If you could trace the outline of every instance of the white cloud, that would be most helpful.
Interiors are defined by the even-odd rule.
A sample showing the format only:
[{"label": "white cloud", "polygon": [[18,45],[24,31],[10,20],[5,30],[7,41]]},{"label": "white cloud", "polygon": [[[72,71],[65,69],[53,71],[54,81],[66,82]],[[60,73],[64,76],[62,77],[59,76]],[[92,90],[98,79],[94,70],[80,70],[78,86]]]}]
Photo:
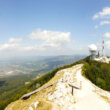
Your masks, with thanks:
[{"label": "white cloud", "polygon": [[24,39],[20,38],[10,38],[8,41],[8,43],[19,43]]},{"label": "white cloud", "polygon": [[5,43],[7,44],[0,45],[0,51],[8,50],[15,49],[16,49],[17,46],[18,48],[18,44],[11,44]]},{"label": "white cloud", "polygon": [[108,32],[107,31],[104,35],[104,37],[110,38],[110,33]]},{"label": "white cloud", "polygon": [[63,32],[53,31],[43,30],[43,31],[39,29],[33,32],[29,35],[29,38],[37,40],[42,40],[55,42],[59,41],[62,42],[66,42],[70,41],[70,32]]},{"label": "white cloud", "polygon": [[0,45],[0,51],[7,51],[11,50],[16,49],[19,47],[20,43],[23,39],[19,38],[10,38],[7,43]]},{"label": "white cloud", "polygon": [[99,12],[94,15],[93,18],[94,20],[100,18],[110,18],[110,7],[105,7],[102,9],[103,10]]},{"label": "white cloud", "polygon": [[110,21],[104,20],[106,21],[101,21],[99,25],[95,25],[94,29],[95,28],[96,29],[100,27],[101,26],[105,25],[106,24],[110,24]]},{"label": "white cloud", "polygon": [[110,48],[110,41],[106,41],[106,45],[109,50]]},{"label": "white cloud", "polygon": [[102,21],[101,20],[100,25],[110,24],[110,21]]},{"label": "white cloud", "polygon": [[[67,50],[71,50],[70,48],[72,47],[73,43],[73,42],[70,37],[71,33],[69,32],[50,31],[46,30],[39,30],[41,29],[37,30],[28,35],[27,40],[24,40],[20,38],[11,38],[6,42],[8,43],[2,44],[0,46],[0,53],[3,57],[3,55],[8,56],[8,55],[12,56],[17,55],[17,56],[22,55],[55,55],[64,54],[65,51],[66,55],[68,53]],[[22,41],[24,42],[21,42]]]},{"label": "white cloud", "polygon": [[39,40],[43,41],[42,46],[45,47],[49,47],[60,48],[61,46],[62,45],[63,45],[70,42],[71,41],[70,37],[71,33],[69,32],[63,32],[53,31],[43,30],[43,31],[39,29],[33,32],[28,36],[30,39],[36,40],[40,41]]}]

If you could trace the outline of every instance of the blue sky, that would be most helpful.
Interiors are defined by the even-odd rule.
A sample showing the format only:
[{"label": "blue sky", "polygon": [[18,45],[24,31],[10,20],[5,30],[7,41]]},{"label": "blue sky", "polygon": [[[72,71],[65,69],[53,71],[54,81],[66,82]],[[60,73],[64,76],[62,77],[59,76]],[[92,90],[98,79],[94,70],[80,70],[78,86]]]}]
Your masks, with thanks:
[{"label": "blue sky", "polygon": [[[109,15],[110,7],[110,1],[108,0],[0,0],[0,51],[1,55],[6,55],[11,56],[15,55],[20,55],[21,51],[23,55],[51,55],[72,54],[88,54],[88,45],[93,43],[96,44],[101,43],[101,38],[105,33],[106,47],[106,53],[110,55],[109,49],[110,51],[110,35],[109,37],[110,29],[110,13]],[[42,34],[43,33],[43,37],[48,36],[46,40],[46,38],[39,38]],[[53,37],[58,40],[53,41]],[[94,18],[95,15],[99,17]],[[47,35],[44,35],[46,33],[43,31],[46,31]],[[60,38],[59,40],[59,36],[63,36]],[[34,38],[33,36],[32,32],[33,34],[34,32]],[[64,35],[66,33],[67,37]],[[8,41],[11,39],[11,42]],[[62,41],[61,43],[61,39],[63,39]],[[108,13],[105,12],[107,11]],[[39,34],[40,31],[40,35]]]}]

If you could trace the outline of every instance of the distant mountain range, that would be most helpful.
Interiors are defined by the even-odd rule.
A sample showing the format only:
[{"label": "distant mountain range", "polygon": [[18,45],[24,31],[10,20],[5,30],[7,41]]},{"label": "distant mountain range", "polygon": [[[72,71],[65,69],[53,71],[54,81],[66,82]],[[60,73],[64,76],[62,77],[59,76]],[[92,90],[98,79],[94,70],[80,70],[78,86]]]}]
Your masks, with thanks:
[{"label": "distant mountain range", "polygon": [[65,65],[66,64],[70,64],[85,57],[86,56],[82,56],[79,55],[75,56],[52,56],[48,57],[50,56],[45,57],[47,56],[42,57],[44,56],[32,57],[22,57],[7,59],[0,59],[0,77],[12,76],[13,75],[27,74],[34,73],[43,72],[47,72],[59,66]]}]

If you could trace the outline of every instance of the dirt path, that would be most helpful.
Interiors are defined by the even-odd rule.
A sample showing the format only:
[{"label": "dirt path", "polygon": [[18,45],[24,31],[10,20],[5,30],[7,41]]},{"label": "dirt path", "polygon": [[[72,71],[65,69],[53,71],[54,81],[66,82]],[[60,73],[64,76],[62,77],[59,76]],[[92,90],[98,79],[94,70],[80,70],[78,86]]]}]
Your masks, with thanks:
[{"label": "dirt path", "polygon": [[[52,101],[59,106],[59,110],[109,110],[110,108],[110,104],[102,98],[95,92],[95,88],[93,84],[90,81],[83,77],[81,73],[82,69],[81,70],[82,66],[80,63],[80,65],[76,65],[74,68],[70,68],[64,71],[64,75],[63,76],[59,81],[56,86],[56,88],[53,94],[48,94],[48,99]],[[80,90],[74,89],[74,91],[73,95],[71,94],[72,90],[70,86],[67,84],[70,83],[76,86],[79,86],[80,88],[80,84],[82,84],[82,88]],[[104,95],[104,92],[103,93]]]},{"label": "dirt path", "polygon": [[[64,74],[61,79],[60,78],[56,86],[55,90],[53,94],[48,94],[48,100],[53,101],[57,106],[58,104],[59,110],[75,110],[75,104],[74,106],[75,101],[74,99],[74,95],[72,95],[72,86],[71,88],[70,83],[71,85],[75,84],[76,80],[77,82],[76,77],[76,75],[75,75],[77,71],[81,68],[82,65],[76,65],[75,67],[67,69],[64,70]],[[76,86],[78,86],[77,84]],[[73,92],[74,94],[74,91]]]},{"label": "dirt path", "polygon": [[76,91],[75,95],[76,99],[76,110],[109,110],[110,108],[110,104],[108,103],[95,92],[95,88],[93,84],[88,80],[84,78],[81,74],[81,68],[77,73],[77,79],[81,81],[82,81],[82,89],[80,91]]}]

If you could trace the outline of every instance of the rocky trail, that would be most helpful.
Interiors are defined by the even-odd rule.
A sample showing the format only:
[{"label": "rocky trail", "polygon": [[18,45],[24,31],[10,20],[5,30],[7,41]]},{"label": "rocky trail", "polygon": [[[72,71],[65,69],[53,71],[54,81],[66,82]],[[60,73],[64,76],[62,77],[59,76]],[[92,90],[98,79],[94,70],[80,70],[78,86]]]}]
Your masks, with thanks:
[{"label": "rocky trail", "polygon": [[[109,103],[104,99],[97,93],[96,89],[99,89],[99,88],[92,84],[90,81],[83,77],[81,73],[82,69],[81,70],[82,65],[78,65],[73,69],[71,69],[71,68],[64,71],[64,75],[63,76],[57,84],[56,87],[56,91],[51,95],[48,96],[49,100],[53,100],[55,104],[59,105],[59,110],[109,110],[110,108],[110,103]],[[76,86],[80,88],[81,89],[75,89],[74,87],[73,96],[72,93],[72,89],[68,84],[68,83]],[[110,93],[106,94],[108,93],[100,89],[100,91],[109,98],[110,98]],[[61,81],[62,80],[64,81]]]}]

